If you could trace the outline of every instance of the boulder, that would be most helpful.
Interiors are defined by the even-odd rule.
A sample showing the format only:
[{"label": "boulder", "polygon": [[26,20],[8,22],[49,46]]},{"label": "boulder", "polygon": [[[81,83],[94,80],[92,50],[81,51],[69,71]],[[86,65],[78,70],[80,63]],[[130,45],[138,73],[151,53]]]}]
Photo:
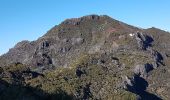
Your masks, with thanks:
[{"label": "boulder", "polygon": [[79,66],[76,70],[76,73],[75,71],[76,76],[81,77],[82,74],[85,74],[85,70],[84,72]]},{"label": "boulder", "polygon": [[119,66],[120,64],[119,59],[116,57],[111,57],[111,61],[114,65]]},{"label": "boulder", "polygon": [[84,39],[79,37],[80,38],[73,38],[71,39],[72,43],[72,45],[79,45],[83,43],[84,41]]},{"label": "boulder", "polygon": [[138,32],[135,34],[135,38],[137,42],[138,46],[139,49],[146,50],[147,48],[152,46],[151,42],[152,43],[153,42],[153,38],[152,37],[142,33]]},{"label": "boulder", "polygon": [[135,74],[140,76],[143,77],[147,77],[148,72],[152,70],[153,69],[153,65],[148,63],[147,63],[143,65],[142,64],[138,65],[135,66],[134,71]]},{"label": "boulder", "polygon": [[151,54],[154,61],[153,64],[153,66],[155,69],[161,65],[165,66],[164,65],[166,64],[163,63],[163,59],[164,61],[162,54],[161,56],[161,52],[160,54],[159,52],[155,50],[151,50]]},{"label": "boulder", "polygon": [[71,46],[64,46],[59,49],[59,53],[65,53],[71,50]]},{"label": "boulder", "polygon": [[132,78],[127,77],[129,76],[125,76],[121,78],[123,78],[123,82],[122,85],[123,89],[128,90],[129,85],[131,87],[133,87],[134,83],[134,79]]}]

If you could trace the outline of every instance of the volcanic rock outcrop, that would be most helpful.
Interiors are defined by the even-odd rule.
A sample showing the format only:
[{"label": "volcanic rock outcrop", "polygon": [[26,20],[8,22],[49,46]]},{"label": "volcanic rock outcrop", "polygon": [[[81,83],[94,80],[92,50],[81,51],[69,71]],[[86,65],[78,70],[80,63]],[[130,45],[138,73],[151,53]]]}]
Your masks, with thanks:
[{"label": "volcanic rock outcrop", "polygon": [[[77,18],[67,19],[60,24],[55,26],[46,33],[46,34],[34,41],[29,41],[25,40],[16,44],[14,48],[12,48],[5,54],[0,57],[0,83],[0,94],[1,92],[0,99],[10,99],[4,94],[15,94],[11,97],[17,100],[21,100],[29,95],[32,100],[36,100],[36,98],[47,99],[49,96],[51,100],[64,98],[84,100],[88,100],[93,99],[98,100],[132,100],[136,99],[147,100],[159,100],[163,99],[168,100],[170,99],[170,50],[170,33],[156,28],[143,29],[135,27],[111,18],[111,17],[104,15],[100,16],[96,15],[90,15]],[[17,88],[22,91],[14,92]],[[24,91],[24,93],[20,92]]]}]

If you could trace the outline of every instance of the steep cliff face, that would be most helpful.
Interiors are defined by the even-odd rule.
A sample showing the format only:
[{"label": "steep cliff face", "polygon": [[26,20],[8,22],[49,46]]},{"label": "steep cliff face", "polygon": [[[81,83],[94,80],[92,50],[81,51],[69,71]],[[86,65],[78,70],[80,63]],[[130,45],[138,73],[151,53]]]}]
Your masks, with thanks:
[{"label": "steep cliff face", "polygon": [[[51,93],[60,89],[73,96],[73,98],[80,99],[113,99],[119,98],[120,99],[133,99],[137,98],[142,100],[149,99],[170,99],[169,95],[170,91],[169,82],[170,70],[170,40],[170,33],[155,28],[145,29],[141,29],[113,19],[108,16],[91,15],[78,18],[68,19],[54,27],[36,41],[23,41],[19,43],[7,53],[0,57],[0,65],[5,72],[11,73],[8,68],[12,67],[19,63],[24,65],[24,66],[29,69],[30,76],[33,71],[42,77],[32,77],[27,81],[19,79],[21,82],[32,87],[38,86],[39,89]],[[4,79],[4,74],[0,76]],[[20,73],[22,77],[22,72]]]},{"label": "steep cliff face", "polygon": [[[125,24],[116,20],[114,20],[107,16],[103,16],[92,15],[88,16],[85,16],[80,18],[68,19],[61,23],[60,25],[56,26],[50,30],[42,37],[35,41],[30,42],[28,41],[23,41],[19,43],[6,54],[1,57],[1,66],[7,65],[11,63],[18,62],[22,62],[20,63],[26,64],[32,67],[37,67],[46,68],[50,67],[66,66],[66,62],[69,62],[72,58],[77,56],[79,53],[86,52],[93,52],[97,51],[97,49],[103,48],[103,52],[105,49],[105,42],[109,43],[107,46],[113,45],[113,46],[112,48],[107,48],[110,49],[114,49],[114,45],[116,46],[117,46],[116,42],[112,44],[109,42],[114,42],[113,40],[117,38],[119,34],[123,34],[133,32],[138,29],[134,27]],[[115,36],[113,35],[117,35],[117,37]]]}]

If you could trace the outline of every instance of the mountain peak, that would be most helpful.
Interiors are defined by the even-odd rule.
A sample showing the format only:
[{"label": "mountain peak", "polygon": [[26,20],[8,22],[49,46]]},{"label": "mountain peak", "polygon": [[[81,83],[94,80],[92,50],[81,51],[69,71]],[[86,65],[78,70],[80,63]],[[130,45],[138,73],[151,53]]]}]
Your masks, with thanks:
[{"label": "mountain peak", "polygon": [[67,19],[63,22],[60,24],[74,25],[79,25],[81,22],[86,21],[93,21],[91,20],[95,21],[100,20],[100,19],[108,17],[109,16],[103,15],[98,15],[92,14],[94,15],[89,15],[78,18],[75,18]]},{"label": "mountain peak", "polygon": [[[9,50],[9,52],[0,57],[0,78],[10,80],[15,83],[23,83],[25,87],[28,85],[42,89],[48,93],[52,93],[56,90],[62,89],[63,90],[70,94],[74,94],[76,99],[99,99],[103,100],[114,99],[109,97],[121,98],[119,100],[125,100],[130,98],[134,99],[137,95],[143,100],[151,99],[156,100],[161,100],[155,94],[162,96],[168,97],[169,100],[168,94],[170,91],[165,89],[169,88],[168,79],[170,75],[169,68],[170,62],[170,34],[161,30],[154,28],[146,29],[142,29],[135,27],[114,19],[106,15],[90,15],[77,18],[68,19],[53,28],[42,37],[35,41],[24,41],[20,42],[13,48]],[[121,96],[125,94],[125,98]],[[71,89],[72,93],[69,93]],[[1,88],[0,92],[2,92]]]}]

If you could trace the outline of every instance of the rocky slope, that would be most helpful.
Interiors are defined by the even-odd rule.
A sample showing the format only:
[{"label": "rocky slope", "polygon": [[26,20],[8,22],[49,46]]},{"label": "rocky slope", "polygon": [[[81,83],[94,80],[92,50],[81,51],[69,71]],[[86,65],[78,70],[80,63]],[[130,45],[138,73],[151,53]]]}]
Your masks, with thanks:
[{"label": "rocky slope", "polygon": [[[156,28],[143,29],[135,27],[113,19],[108,16],[89,15],[79,18],[68,19],[54,27],[36,41],[23,41],[19,43],[7,53],[0,57],[0,76],[1,80],[0,87],[1,99],[11,99],[5,95],[14,94],[13,99],[22,100],[31,95],[29,99],[36,100],[37,98],[42,99],[56,99],[54,98],[63,99],[78,99],[87,100],[91,99],[114,100],[137,100],[135,99],[144,100],[163,100],[161,99],[170,100],[170,40],[170,33],[164,31]],[[17,88],[22,91],[15,92],[13,91]],[[30,91],[36,91],[33,93]]]}]

